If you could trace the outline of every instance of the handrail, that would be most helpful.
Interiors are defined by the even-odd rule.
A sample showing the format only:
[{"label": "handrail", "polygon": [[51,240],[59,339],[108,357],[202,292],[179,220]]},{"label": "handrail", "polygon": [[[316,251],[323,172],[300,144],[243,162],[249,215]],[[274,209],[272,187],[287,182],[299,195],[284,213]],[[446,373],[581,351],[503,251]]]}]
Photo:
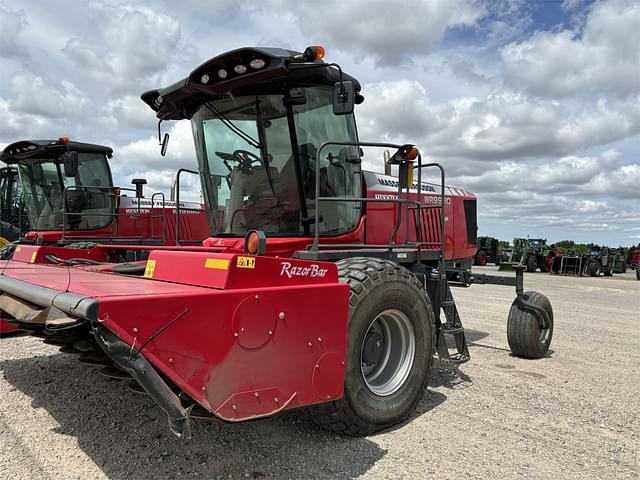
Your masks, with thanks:
[{"label": "handrail", "polygon": [[150,238],[153,239],[154,237],[154,218],[161,218],[162,233],[161,237],[164,245],[166,239],[164,233],[165,233],[164,224],[165,219],[164,215],[153,215],[152,213],[155,206],[155,197],[160,196],[162,200],[162,209],[166,208],[165,207],[165,196],[163,192],[154,192],[151,197],[150,224]]},{"label": "handrail", "polygon": [[[111,192],[112,194],[113,201],[111,205],[112,209],[110,214],[83,214],[87,216],[98,216],[96,215],[104,216],[111,215],[111,224],[117,215],[115,206],[115,192],[117,187],[109,186],[80,186],[72,185],[70,186],[64,186],[62,193],[62,234],[61,241],[65,242],[66,228],[66,218],[68,215],[75,214],[67,211],[67,192],[72,190],[81,191],[91,191],[89,190]],[[134,189],[124,187],[119,190],[126,190],[135,191]],[[35,228],[37,232],[38,227],[36,224]],[[139,203],[138,208],[139,210]],[[112,230],[113,232],[113,225]]]},{"label": "handrail", "polygon": [[176,198],[175,202],[176,206],[176,213],[175,218],[176,222],[175,231],[175,243],[177,247],[180,243],[179,237],[180,215],[180,175],[184,172],[199,175],[198,171],[182,168],[177,171],[176,176]]},{"label": "handrail", "polygon": [[[347,142],[325,141],[318,147],[316,155],[315,176],[315,205],[314,234],[314,240],[311,249],[313,251],[317,251],[320,242],[319,225],[320,182],[320,165],[321,151],[329,145],[342,146],[391,148],[398,149],[402,147],[401,145],[391,143],[371,142]],[[392,237],[399,226],[401,218],[399,214],[398,219],[392,233]],[[402,188],[399,183],[399,194]],[[398,195],[398,200],[400,199],[400,195]],[[399,210],[401,207],[399,204]]]},{"label": "handrail", "polygon": [[[440,278],[440,285],[442,285],[443,280],[446,280],[446,273],[445,269],[446,255],[445,247],[446,245],[445,236],[446,228],[445,230],[446,216],[445,209],[446,203],[445,188],[445,172],[443,166],[438,163],[427,163],[429,164],[419,165],[418,174],[418,196],[420,196],[421,176],[422,168],[436,167],[440,170],[441,178],[441,192],[440,196],[441,204],[441,246],[440,259],[438,263],[438,271]],[[440,287],[440,296],[441,304],[446,300],[446,289]]]},{"label": "handrail", "polygon": [[[446,279],[446,271],[445,267],[446,259],[446,215],[445,211],[446,205],[446,197],[445,172],[443,166],[437,163],[422,164],[422,158],[419,152],[417,162],[418,176],[416,190],[416,200],[410,200],[408,196],[413,184],[406,186],[406,195],[403,199],[403,184],[398,180],[398,190],[396,199],[384,199],[337,197],[320,197],[320,167],[321,151],[329,145],[342,146],[391,148],[398,150],[405,145],[377,142],[342,142],[328,141],[322,143],[317,150],[315,170],[315,199],[314,238],[310,251],[320,251],[320,202],[325,201],[397,203],[398,207],[397,219],[392,231],[387,248],[393,248],[395,238],[402,221],[403,204],[406,211],[407,232],[406,245],[415,246],[408,243],[409,219],[409,209],[417,209],[416,222],[416,246],[419,252],[421,246],[439,245],[438,274],[439,278],[441,303],[445,301],[446,289],[442,286]],[[420,211],[424,209],[438,208],[431,205],[424,205],[422,195],[422,168],[439,168],[441,181],[440,188],[440,242],[422,242],[422,221]]]}]

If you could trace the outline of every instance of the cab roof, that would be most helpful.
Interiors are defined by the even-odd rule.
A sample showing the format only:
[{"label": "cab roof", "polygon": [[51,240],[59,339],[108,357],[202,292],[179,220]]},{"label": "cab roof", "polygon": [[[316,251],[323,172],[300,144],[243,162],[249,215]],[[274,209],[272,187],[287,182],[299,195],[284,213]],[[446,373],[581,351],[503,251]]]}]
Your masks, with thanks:
[{"label": "cab roof", "polygon": [[[224,53],[208,60],[192,71],[189,76],[165,88],[146,91],[141,97],[156,113],[158,118],[165,120],[177,120],[190,118],[201,104],[218,96],[230,93],[237,95],[283,91],[287,86],[332,85],[340,80],[340,74],[337,68],[318,60],[311,62],[295,59],[302,53],[278,48],[250,48],[246,47]],[[343,72],[342,79],[353,82],[356,94],[361,88],[358,80]],[[265,62],[263,67],[253,68],[249,65],[256,59]],[[236,65],[243,65],[247,71],[239,73],[234,70]],[[226,73],[223,78],[219,73],[222,69]]]},{"label": "cab roof", "polygon": [[113,151],[110,147],[94,144],[71,141],[65,138],[61,138],[57,140],[22,140],[9,144],[0,154],[0,161],[10,164],[14,164],[21,160],[33,158],[39,158],[56,157],[66,151],[76,151],[80,153],[100,153],[110,157],[113,155]]}]

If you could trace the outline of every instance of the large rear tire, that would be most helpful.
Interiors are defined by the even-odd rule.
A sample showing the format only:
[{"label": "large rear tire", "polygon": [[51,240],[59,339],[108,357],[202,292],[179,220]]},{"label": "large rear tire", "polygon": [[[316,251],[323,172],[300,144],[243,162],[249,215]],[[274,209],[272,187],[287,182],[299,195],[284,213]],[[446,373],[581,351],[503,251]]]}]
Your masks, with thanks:
[{"label": "large rear tire", "polygon": [[314,421],[328,430],[347,435],[365,435],[398,423],[410,415],[426,389],[433,352],[434,316],[428,296],[415,276],[405,268],[388,260],[369,258],[351,258],[337,262],[341,281],[350,284],[350,302],[344,395],[340,400],[317,405],[308,408]]},{"label": "large rear tire", "polygon": [[523,293],[523,299],[527,302],[545,311],[551,324],[542,329],[540,320],[537,315],[530,311],[519,308],[517,299],[513,302],[508,316],[507,331],[508,343],[513,354],[519,357],[528,358],[540,358],[544,356],[548,350],[552,340],[554,319],[551,305],[547,297],[537,292],[530,291]]},{"label": "large rear tire", "polygon": [[529,272],[536,272],[538,266],[536,256],[532,254],[527,258],[526,267],[526,271]]},{"label": "large rear tire", "polygon": [[487,264],[488,258],[486,253],[484,250],[480,250],[476,255],[476,264],[480,266],[484,266]]}]

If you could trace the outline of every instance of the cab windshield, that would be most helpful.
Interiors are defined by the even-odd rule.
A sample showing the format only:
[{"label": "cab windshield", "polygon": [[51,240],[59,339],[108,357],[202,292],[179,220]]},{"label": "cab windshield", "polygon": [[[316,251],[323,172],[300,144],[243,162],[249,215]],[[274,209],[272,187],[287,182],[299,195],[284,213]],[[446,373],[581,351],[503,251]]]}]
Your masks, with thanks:
[{"label": "cab windshield", "polygon": [[[226,97],[213,100],[201,106],[192,118],[192,125],[203,189],[209,212],[212,235],[244,236],[249,229],[259,229],[272,236],[313,234],[315,214],[315,179],[316,161],[320,162],[320,195],[324,197],[361,197],[360,158],[356,147],[329,146],[323,149],[318,160],[317,150],[324,141],[357,142],[357,137],[353,115],[335,116],[332,109],[332,89],[324,85],[290,90],[290,97],[297,99],[292,106],[285,106],[284,96],[280,94]],[[321,202],[319,215],[321,234],[334,235],[345,233],[355,228],[361,215],[359,202]]]},{"label": "cab windshield", "polygon": [[18,162],[23,191],[23,198],[30,224],[31,230],[93,230],[108,226],[112,222],[114,208],[113,185],[106,157],[99,153],[78,153],[78,168],[75,176],[65,177],[62,161],[57,158],[32,158]]}]

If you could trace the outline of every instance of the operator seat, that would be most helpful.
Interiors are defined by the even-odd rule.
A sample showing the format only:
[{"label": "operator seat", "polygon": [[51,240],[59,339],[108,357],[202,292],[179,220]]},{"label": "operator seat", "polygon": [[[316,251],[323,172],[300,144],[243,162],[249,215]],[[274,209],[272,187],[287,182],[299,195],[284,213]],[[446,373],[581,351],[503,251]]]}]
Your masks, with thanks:
[{"label": "operator seat", "polygon": [[[265,169],[261,164],[250,168],[235,165],[230,174],[230,194],[227,206],[228,223],[224,232],[231,234],[234,230],[260,226],[261,219],[249,213],[252,209],[259,213],[260,205],[265,199],[269,199],[267,209],[279,201],[273,194]],[[278,184],[279,173],[275,167],[269,167],[272,181],[275,189]]]}]

